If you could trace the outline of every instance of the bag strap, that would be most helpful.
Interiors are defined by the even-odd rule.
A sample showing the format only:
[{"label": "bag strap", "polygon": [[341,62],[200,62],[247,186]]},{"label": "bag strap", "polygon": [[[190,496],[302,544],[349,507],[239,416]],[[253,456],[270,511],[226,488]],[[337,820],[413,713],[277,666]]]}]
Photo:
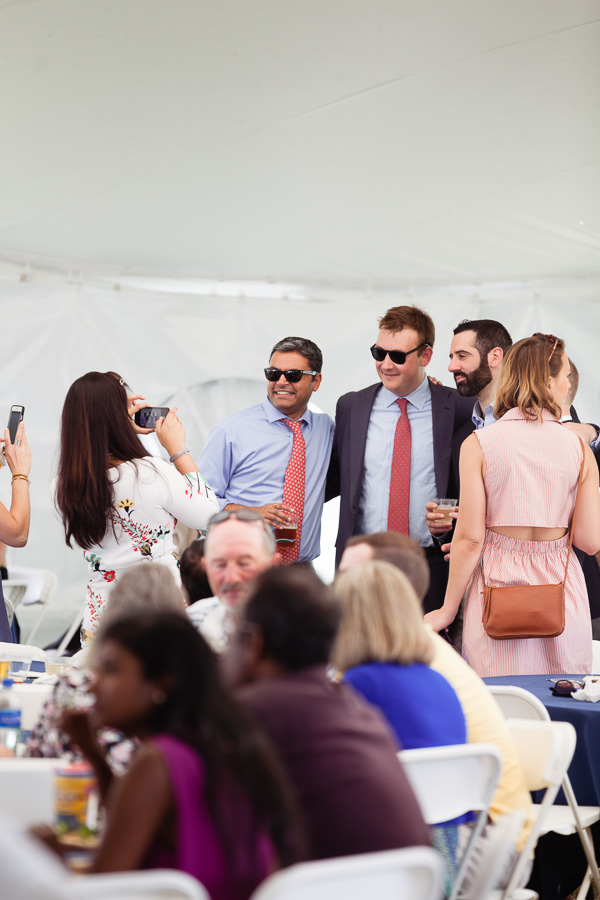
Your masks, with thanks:
[{"label": "bag strap", "polygon": [[575,504],[569,530],[570,532],[569,546],[565,568],[565,580],[566,580],[569,561],[572,547],[573,539],[574,527],[579,499],[580,493],[580,488],[582,480],[585,460],[585,447],[581,438],[579,437],[582,453],[582,459],[577,486]]},{"label": "bag strap", "polygon": [[[577,484],[575,504],[569,530],[570,535],[568,551],[565,567],[565,573],[564,580],[566,581],[567,574],[573,540],[573,535],[580,492],[580,488],[582,480],[585,460],[585,447],[581,438],[579,437],[582,453],[582,460]],[[486,586],[483,562],[483,554],[480,557],[480,562],[484,586],[484,589]]]}]

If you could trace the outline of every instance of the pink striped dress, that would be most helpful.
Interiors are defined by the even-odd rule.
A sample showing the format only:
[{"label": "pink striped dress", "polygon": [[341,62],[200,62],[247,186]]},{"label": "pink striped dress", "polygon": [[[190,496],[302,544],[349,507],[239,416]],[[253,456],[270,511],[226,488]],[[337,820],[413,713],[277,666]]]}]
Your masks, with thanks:
[{"label": "pink striped dress", "polygon": [[[519,409],[510,409],[496,424],[475,431],[486,460],[485,490],[487,499],[486,532],[482,553],[486,582],[492,585],[550,584],[563,581],[569,539],[568,535],[556,541],[526,541],[509,538],[487,530],[491,527],[568,527],[572,517],[581,462],[581,448],[578,438],[545,409],[543,422],[527,420]],[[463,638],[463,655],[480,676],[539,674],[588,674],[592,667],[592,639],[590,613],[586,587],[580,564],[575,555],[571,553],[565,587],[565,629],[559,637],[542,639],[494,640],[482,629],[483,581],[480,564],[474,572],[466,592]]]}]

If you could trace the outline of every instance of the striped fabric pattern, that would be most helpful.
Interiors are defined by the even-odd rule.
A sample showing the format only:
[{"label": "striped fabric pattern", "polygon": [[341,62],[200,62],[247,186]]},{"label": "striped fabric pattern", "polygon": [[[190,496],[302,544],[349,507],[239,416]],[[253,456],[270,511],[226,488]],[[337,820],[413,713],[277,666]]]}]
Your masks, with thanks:
[{"label": "striped fabric pattern", "polygon": [[[581,461],[581,449],[578,438],[547,413],[542,423],[526,420],[518,410],[511,410],[494,425],[476,432],[486,459],[485,487],[487,498],[486,526],[491,527],[512,526],[567,527],[572,516]],[[475,571],[467,589],[463,637],[463,654],[471,666],[483,677],[518,674],[590,674],[592,666],[592,638],[589,606],[584,578],[578,560],[571,554],[565,587],[565,630],[558,638],[498,641],[489,638],[482,626],[483,600],[483,581],[480,565]],[[482,553],[487,584],[495,585],[552,584],[563,580],[568,548],[568,535],[556,541],[520,541],[487,530]]]}]

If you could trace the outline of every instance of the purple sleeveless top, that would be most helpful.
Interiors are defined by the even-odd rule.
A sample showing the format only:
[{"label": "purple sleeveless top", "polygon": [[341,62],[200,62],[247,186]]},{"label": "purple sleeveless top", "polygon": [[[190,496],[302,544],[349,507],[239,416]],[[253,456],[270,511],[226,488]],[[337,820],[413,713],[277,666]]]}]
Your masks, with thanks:
[{"label": "purple sleeveless top", "polygon": [[174,851],[157,843],[152,846],[145,859],[144,868],[170,868],[185,872],[197,878],[205,887],[213,900],[246,900],[261,881],[276,868],[275,852],[270,840],[264,833],[257,835],[252,827],[250,810],[238,801],[233,803],[224,798],[222,802],[230,806],[231,832],[234,837],[235,857],[233,861],[227,857],[204,800],[205,769],[202,759],[192,747],[169,735],[159,735],[152,738],[151,742],[164,758],[169,774],[175,802],[177,826],[177,847]]}]

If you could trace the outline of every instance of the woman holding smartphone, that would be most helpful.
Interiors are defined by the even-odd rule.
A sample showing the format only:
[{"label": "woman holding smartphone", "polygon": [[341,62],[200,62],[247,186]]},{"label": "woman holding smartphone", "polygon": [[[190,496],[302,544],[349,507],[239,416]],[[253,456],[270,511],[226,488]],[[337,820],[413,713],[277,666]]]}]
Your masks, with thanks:
[{"label": "woman holding smartphone", "polygon": [[67,545],[74,541],[82,549],[89,566],[89,577],[81,637],[82,647],[93,640],[113,585],[123,571],[138,563],[157,563],[169,567],[179,583],[178,561],[173,536],[175,521],[180,520],[189,527],[203,532],[212,515],[219,510],[213,491],[206,485],[185,445],[185,432],[174,407],[166,417],[156,422],[156,436],[171,458],[170,462],[150,456],[140,440],[132,422],[125,386],[111,373],[91,372],[76,380],[69,390],[63,407],[59,469],[54,488],[55,504],[64,526]]},{"label": "woman holding smartphone", "polygon": [[[0,542],[13,547],[24,547],[28,539],[30,519],[29,475],[31,464],[31,455],[22,420],[17,429],[14,443],[11,443],[9,429],[5,429],[4,436],[0,441],[4,444],[3,453],[12,476],[11,482],[12,494],[10,510],[0,503]],[[0,581],[0,641],[13,641],[12,636]]]}]

